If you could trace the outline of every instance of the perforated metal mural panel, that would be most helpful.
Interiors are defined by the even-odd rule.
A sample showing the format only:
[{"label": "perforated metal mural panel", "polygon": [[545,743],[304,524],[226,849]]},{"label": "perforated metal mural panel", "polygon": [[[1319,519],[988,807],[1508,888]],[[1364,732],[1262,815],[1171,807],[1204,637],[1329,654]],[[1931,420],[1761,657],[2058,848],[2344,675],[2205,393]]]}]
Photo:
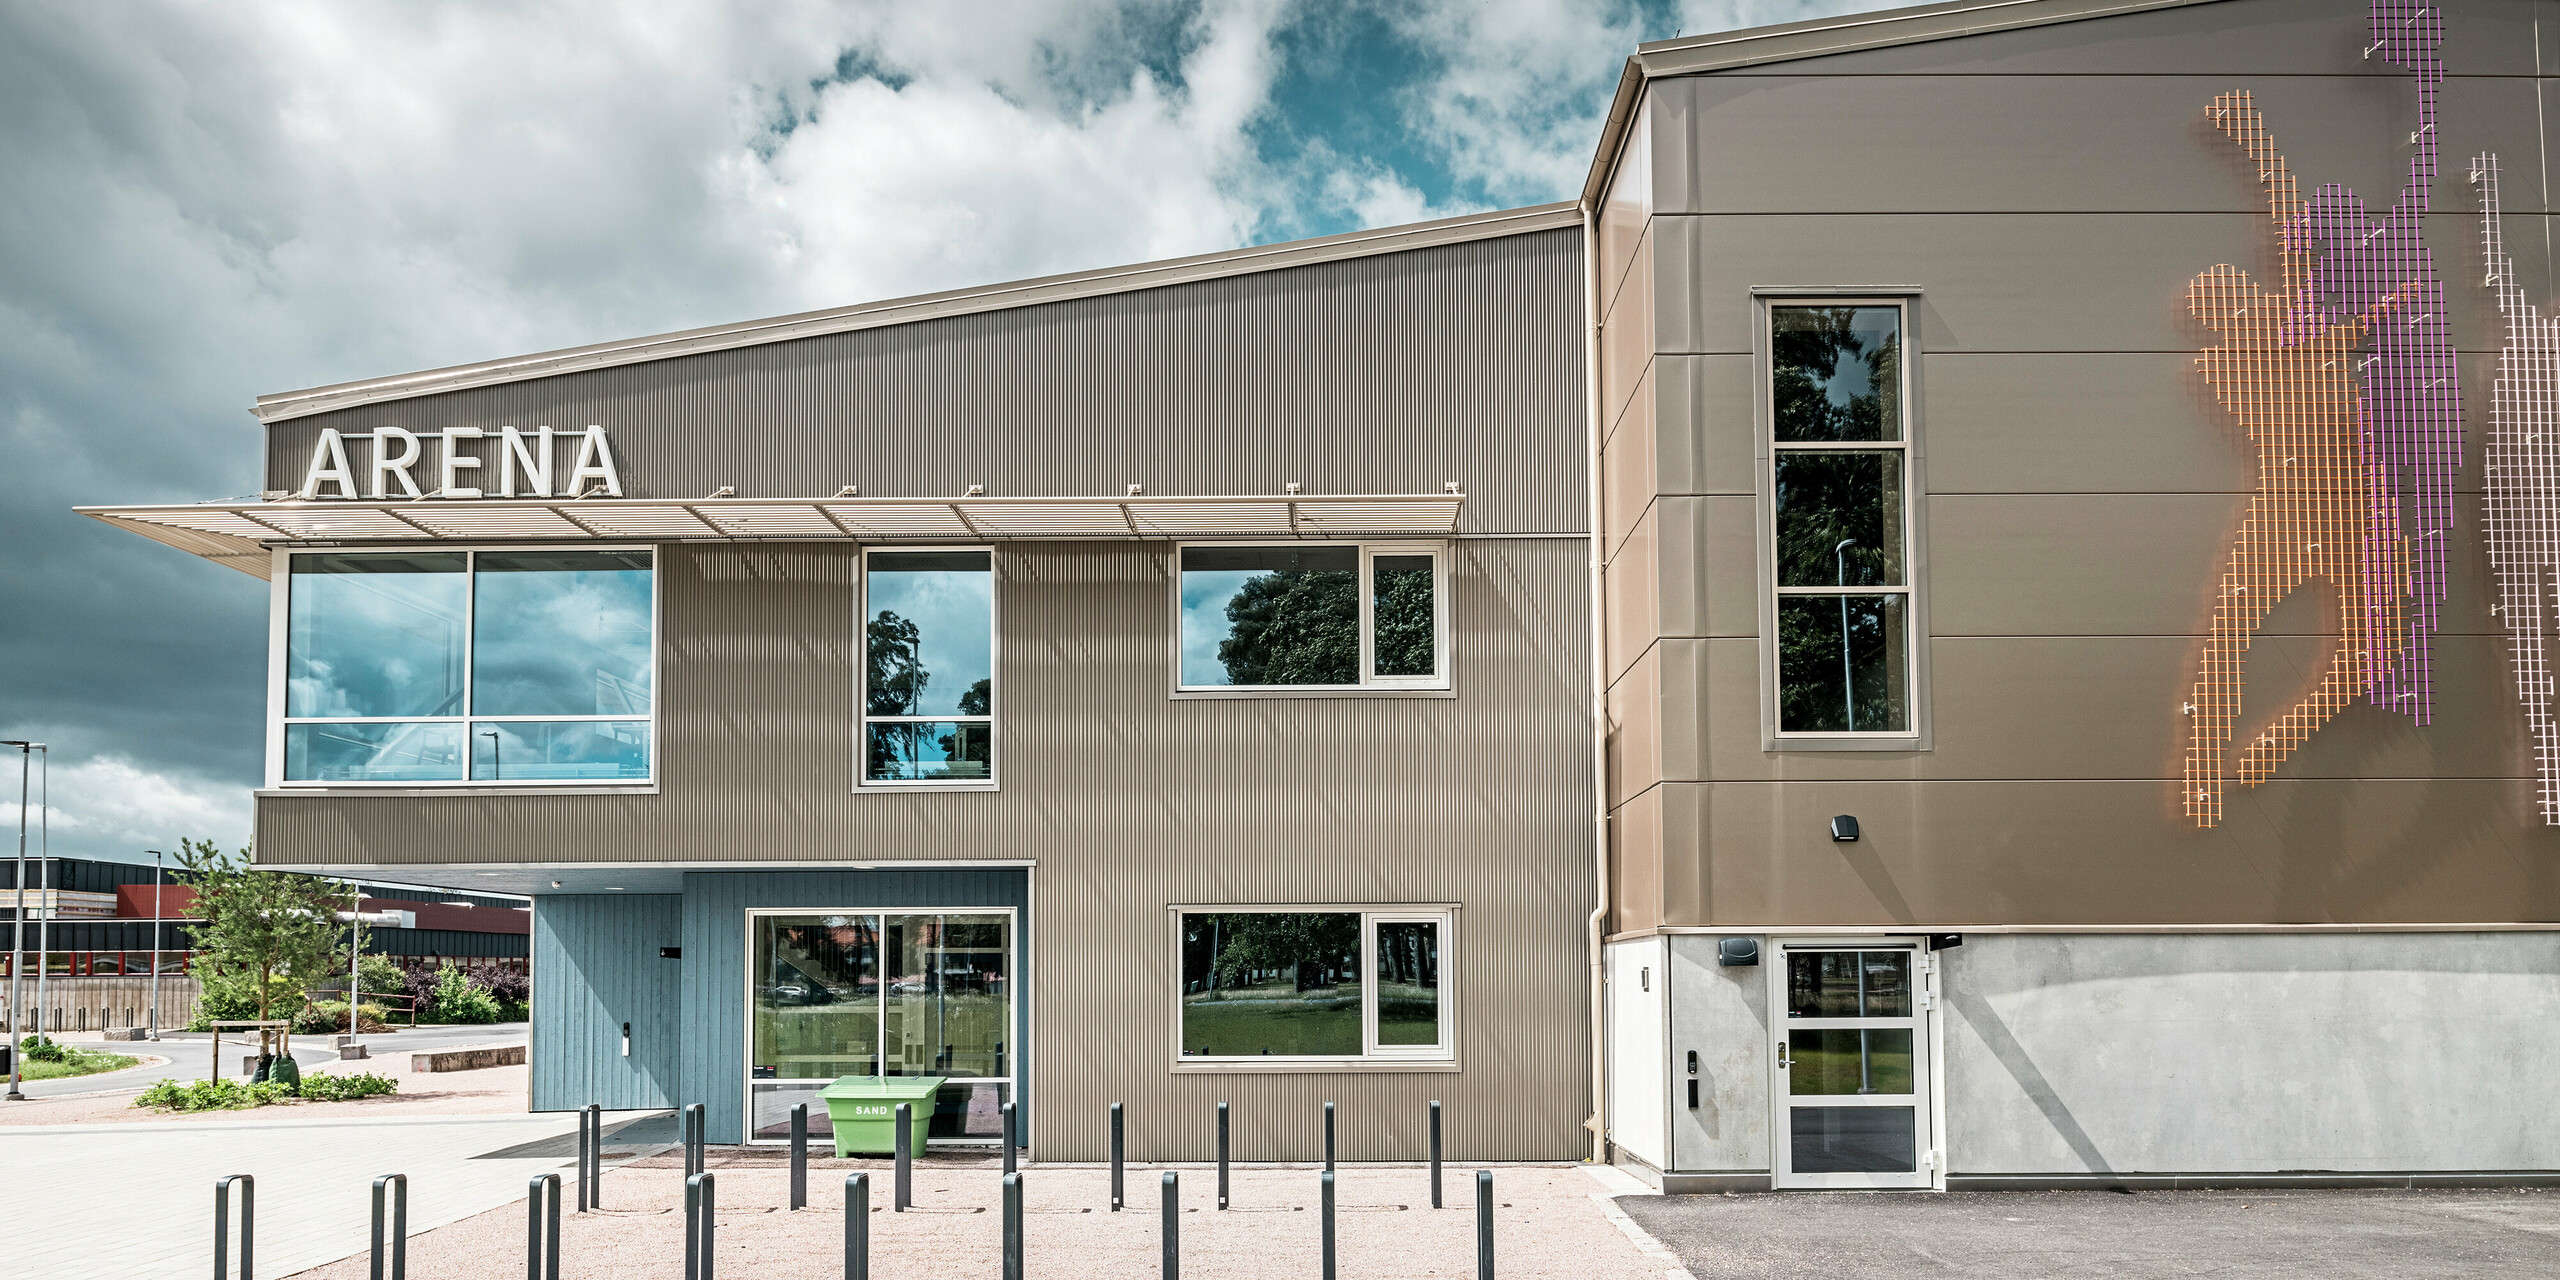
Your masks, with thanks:
[{"label": "perforated metal mural panel", "polygon": [[2349,701],[2360,695],[2425,725],[2432,720],[2432,643],[2445,593],[2452,485],[2461,459],[2460,397],[2443,284],[2421,235],[2437,170],[2436,105],[2443,78],[2441,9],[2410,0],[2371,0],[2368,54],[2416,73],[2421,120],[2399,200],[2377,221],[2351,188],[2325,183],[2306,200],[2247,91],[2217,96],[2212,118],[2257,164],[2280,249],[2282,287],[2263,292],[2236,266],[2218,265],[2190,283],[2189,310],[2223,341],[2198,358],[2208,383],[2259,449],[2259,479],[2223,577],[2188,715],[2192,717],[2184,790],[2185,812],[2202,828],[2220,822],[2227,750],[2237,728],[2245,652],[2269,612],[2296,587],[2317,579],[2334,585],[2341,613],[2339,644],[2319,685],[2243,748],[2236,773],[2244,786],[2262,782]]},{"label": "perforated metal mural panel", "polygon": [[2473,160],[2469,179],[2478,187],[2482,210],[2485,276],[2505,323],[2484,448],[2486,478],[2483,528],[2498,592],[2496,610],[2509,632],[2512,670],[2533,743],[2539,812],[2545,825],[2560,825],[2560,735],[2552,717],[2553,679],[2544,645],[2545,617],[2560,570],[2560,316],[2547,316],[2526,300],[2513,262],[2504,249],[2496,156],[2483,153]]}]

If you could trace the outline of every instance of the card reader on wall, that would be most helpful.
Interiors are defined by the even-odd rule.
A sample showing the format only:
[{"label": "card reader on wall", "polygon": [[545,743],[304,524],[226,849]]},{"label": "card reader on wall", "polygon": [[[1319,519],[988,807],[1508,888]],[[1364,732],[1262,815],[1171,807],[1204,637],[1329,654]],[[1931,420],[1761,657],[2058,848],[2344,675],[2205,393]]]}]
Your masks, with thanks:
[{"label": "card reader on wall", "polygon": [[621,1030],[621,1056],[629,1057],[631,1049],[631,1023],[623,1022]]}]

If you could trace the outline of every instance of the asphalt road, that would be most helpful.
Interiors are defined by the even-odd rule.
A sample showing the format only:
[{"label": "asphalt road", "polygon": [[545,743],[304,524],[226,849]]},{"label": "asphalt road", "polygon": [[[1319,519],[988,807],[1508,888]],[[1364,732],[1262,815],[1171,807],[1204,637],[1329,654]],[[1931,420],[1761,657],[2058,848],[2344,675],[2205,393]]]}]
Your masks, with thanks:
[{"label": "asphalt road", "polygon": [[[211,1062],[211,1033],[164,1032],[160,1042],[103,1042],[95,1035],[72,1034],[60,1037],[65,1043],[117,1053],[163,1057],[168,1062],[89,1076],[21,1083],[22,1091],[30,1097],[55,1097],[142,1089],[164,1078],[192,1082],[207,1078]],[[506,1023],[468,1026],[433,1026],[358,1037],[376,1056],[470,1045],[517,1043],[526,1037],[527,1023]],[[337,1061],[338,1055],[329,1048],[335,1037],[326,1035],[294,1036],[292,1048],[296,1061],[305,1069]],[[251,1043],[236,1033],[225,1032],[221,1052],[224,1072],[241,1079],[238,1068]]]},{"label": "asphalt road", "polygon": [[1677,1255],[1697,1280],[1804,1280],[1907,1280],[1914,1277],[2108,1277],[2122,1279],[2208,1275],[2390,1280],[2438,1277],[2484,1280],[2560,1275],[2560,1192],[2541,1190],[2276,1191],[1837,1193],[1620,1197],[1618,1205]]}]

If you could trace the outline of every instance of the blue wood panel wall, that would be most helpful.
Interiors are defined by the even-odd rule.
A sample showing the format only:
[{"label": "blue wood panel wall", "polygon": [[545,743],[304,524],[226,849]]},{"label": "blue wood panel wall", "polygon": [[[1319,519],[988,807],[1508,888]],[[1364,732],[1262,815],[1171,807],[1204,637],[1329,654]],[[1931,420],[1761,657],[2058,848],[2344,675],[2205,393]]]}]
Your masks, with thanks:
[{"label": "blue wood panel wall", "polygon": [[[531,1110],[570,1110],[593,1103],[614,1110],[667,1107],[679,1093],[678,1002],[681,960],[661,958],[660,948],[680,945],[682,909],[678,895],[544,895],[534,901],[530,1050]],[[631,1026],[631,1055],[620,1052],[623,1024]]]},{"label": "blue wood panel wall", "polygon": [[1017,868],[976,870],[712,873],[688,873],[683,901],[682,1004],[684,1085],[674,1104],[705,1103],[707,1140],[718,1143],[740,1143],[744,1134],[747,909],[1016,907],[1016,949],[1023,970],[1014,975],[1016,1043],[1025,1046],[1016,1068],[1018,1114],[1028,1134],[1032,1059],[1028,1040],[1031,942],[1027,871]]}]

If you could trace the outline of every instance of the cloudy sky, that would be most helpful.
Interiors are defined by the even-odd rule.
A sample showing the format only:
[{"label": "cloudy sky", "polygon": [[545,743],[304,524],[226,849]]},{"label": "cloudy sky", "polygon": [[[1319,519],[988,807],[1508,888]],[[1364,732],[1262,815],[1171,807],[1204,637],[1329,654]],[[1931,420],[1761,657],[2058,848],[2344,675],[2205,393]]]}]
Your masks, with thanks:
[{"label": "cloudy sky", "polygon": [[1886,6],[1865,0],[1420,0],[1383,4],[1221,0],[688,4],[641,0],[343,5],[0,0],[0,565],[0,736],[51,743],[50,843],[54,853],[137,859],[186,835],[244,844],[261,740],[264,584],[70,514],[75,503],[207,500],[255,491],[259,433],[245,409],[261,393],[852,302],[1566,198],[1577,189],[1623,59],[1636,42]]}]

